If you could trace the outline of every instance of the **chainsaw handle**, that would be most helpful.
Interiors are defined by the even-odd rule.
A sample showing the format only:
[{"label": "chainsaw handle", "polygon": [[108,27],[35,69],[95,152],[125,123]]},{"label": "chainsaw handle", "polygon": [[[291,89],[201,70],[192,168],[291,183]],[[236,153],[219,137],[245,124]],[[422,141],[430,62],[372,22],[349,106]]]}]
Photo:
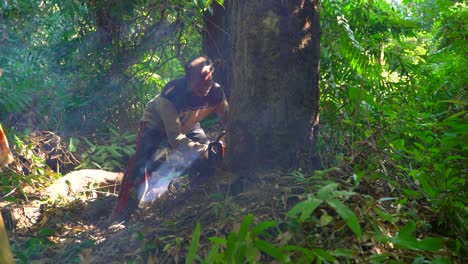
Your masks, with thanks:
[{"label": "chainsaw handle", "polygon": [[214,142],[218,142],[225,136],[227,132],[224,130],[223,130],[219,136],[218,136]]}]

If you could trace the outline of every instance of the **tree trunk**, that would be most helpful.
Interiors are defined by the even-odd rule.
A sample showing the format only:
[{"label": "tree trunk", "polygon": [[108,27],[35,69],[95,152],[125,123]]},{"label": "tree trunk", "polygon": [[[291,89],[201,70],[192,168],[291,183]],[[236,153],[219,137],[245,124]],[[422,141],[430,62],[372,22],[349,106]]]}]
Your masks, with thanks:
[{"label": "tree trunk", "polygon": [[318,10],[318,1],[304,0],[291,1],[263,0],[254,1],[232,0],[226,10],[230,19],[229,28],[232,35],[232,78],[230,98],[230,109],[228,129],[228,151],[226,155],[227,167],[233,171],[250,171],[260,169],[293,169],[308,166],[314,166],[313,161],[318,124],[319,102],[319,63],[320,41],[320,24]]}]

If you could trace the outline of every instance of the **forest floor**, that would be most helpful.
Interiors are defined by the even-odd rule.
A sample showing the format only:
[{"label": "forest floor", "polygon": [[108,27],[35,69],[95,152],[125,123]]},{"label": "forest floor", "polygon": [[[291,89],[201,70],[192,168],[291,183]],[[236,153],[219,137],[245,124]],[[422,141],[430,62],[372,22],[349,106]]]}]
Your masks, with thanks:
[{"label": "forest floor", "polygon": [[[145,209],[139,209],[124,223],[113,222],[111,216],[117,200],[117,192],[92,188],[70,197],[61,197],[63,202],[42,206],[42,213],[35,226],[12,232],[10,237],[15,253],[22,252],[18,263],[40,263],[184,263],[196,224],[201,223],[201,235],[198,256],[206,256],[212,247],[209,237],[227,238],[230,233],[239,231],[240,223],[249,214],[253,214],[253,224],[271,220],[277,223],[277,228],[269,230],[269,241],[276,245],[292,244],[319,248],[333,252],[348,249],[347,258],[353,262],[379,262],[377,256],[403,263],[412,262],[416,257],[430,259],[437,255],[453,258],[455,263],[464,263],[445,248],[434,253],[417,250],[402,251],[390,243],[376,239],[376,233],[390,237],[395,235],[400,224],[407,220],[394,218],[396,212],[406,210],[410,215],[417,206],[419,215],[414,216],[429,223],[437,218],[421,204],[407,205],[407,209],[393,207],[393,200],[397,192],[387,182],[379,181],[371,183],[363,181],[344,202],[359,217],[363,235],[359,239],[329,205],[320,205],[311,216],[316,220],[305,221],[293,228],[287,220],[287,213],[298,201],[307,199],[303,194],[315,192],[311,187],[314,180],[320,185],[331,180],[338,182],[343,190],[351,186],[349,179],[337,176],[346,175],[338,170],[331,174],[334,178],[307,178],[301,173],[287,173],[275,171],[240,180],[234,175],[221,171],[201,185],[191,186],[187,179],[178,180],[179,187],[168,192]],[[260,255],[257,260],[263,263],[277,263],[270,256]],[[417,236],[434,235],[431,230],[418,230]],[[338,262],[346,260],[337,253]]]},{"label": "forest floor", "polygon": [[[196,254],[202,260],[209,255],[215,241],[229,240],[230,246],[223,242],[218,253],[235,244],[238,250],[243,246],[254,247],[252,240],[260,238],[270,244],[254,254],[254,262],[267,263],[282,263],[264,252],[278,249],[289,254],[293,262],[308,254],[308,261],[313,258],[332,263],[350,262],[355,263],[431,263],[468,263],[465,246],[456,244],[455,239],[443,234],[440,222],[441,216],[436,214],[425,200],[401,202],[404,198],[399,189],[383,179],[371,180],[364,178],[357,183],[351,168],[331,168],[313,173],[302,171],[266,171],[249,175],[234,175],[218,169],[212,177],[195,184],[187,178],[178,179],[164,195],[145,208],[137,209],[126,222],[117,222],[111,217],[117,201],[117,192],[122,174],[97,170],[83,170],[72,172],[56,180],[46,189],[24,188],[22,198],[11,202],[0,201],[0,207],[8,228],[9,238],[18,263],[183,263],[187,257],[197,224],[201,226],[200,239]],[[291,216],[291,209],[302,201],[313,201],[322,195],[323,200],[316,208],[309,210],[311,202]],[[239,236],[248,215],[252,215],[252,223],[243,239]],[[260,226],[269,227],[261,233],[256,233]],[[335,183],[336,188],[325,190],[331,183]],[[288,245],[296,245],[296,251],[292,250]],[[329,203],[323,198],[326,193],[329,197]],[[352,214],[357,217],[354,224]],[[238,241],[230,240],[234,236]]]},{"label": "forest floor", "polygon": [[[169,191],[145,209],[137,209],[125,223],[117,223],[112,220],[111,216],[117,200],[117,192],[106,192],[96,193],[91,188],[79,194],[75,193],[72,197],[60,197],[68,201],[46,206],[36,225],[26,229],[13,232],[10,238],[13,245],[22,245],[31,263],[179,263],[184,260],[196,223],[200,223],[202,228],[201,251],[207,251],[208,242],[207,238],[213,236],[225,237],[228,233],[234,230],[248,213],[254,214],[254,222],[268,220],[283,221],[287,211],[297,199],[299,190],[289,184],[290,180],[279,172],[274,172],[260,177],[244,186],[239,186],[234,175],[218,171],[217,175],[196,186],[191,186],[186,179],[179,179],[177,190]],[[31,238],[46,238],[52,243],[31,242]]]}]

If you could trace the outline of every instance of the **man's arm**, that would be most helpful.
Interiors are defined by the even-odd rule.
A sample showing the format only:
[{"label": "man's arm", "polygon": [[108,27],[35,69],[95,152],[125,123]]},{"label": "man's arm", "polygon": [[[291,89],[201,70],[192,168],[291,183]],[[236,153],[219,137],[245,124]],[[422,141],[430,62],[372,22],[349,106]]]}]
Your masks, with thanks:
[{"label": "man's arm", "polygon": [[197,152],[201,155],[206,153],[207,147],[206,145],[193,141],[188,138],[182,133],[181,122],[176,109],[170,101],[165,98],[161,97],[158,103],[158,111],[164,124],[165,130],[169,143],[173,149],[191,150]]}]

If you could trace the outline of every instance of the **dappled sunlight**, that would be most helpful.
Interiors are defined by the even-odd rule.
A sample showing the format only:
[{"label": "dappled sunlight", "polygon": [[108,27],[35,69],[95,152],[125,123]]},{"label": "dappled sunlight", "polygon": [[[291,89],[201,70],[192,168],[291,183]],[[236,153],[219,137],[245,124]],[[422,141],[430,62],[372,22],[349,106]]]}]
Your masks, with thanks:
[{"label": "dappled sunlight", "polygon": [[298,47],[299,50],[301,50],[307,47],[310,43],[312,39],[312,37],[310,33],[307,34],[302,38]]}]

